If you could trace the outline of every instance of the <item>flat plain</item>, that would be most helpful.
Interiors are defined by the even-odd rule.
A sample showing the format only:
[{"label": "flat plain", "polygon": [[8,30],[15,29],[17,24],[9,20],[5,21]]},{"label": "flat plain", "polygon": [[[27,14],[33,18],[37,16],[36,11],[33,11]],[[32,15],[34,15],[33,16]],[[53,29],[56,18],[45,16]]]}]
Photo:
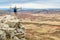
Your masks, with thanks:
[{"label": "flat plain", "polygon": [[[56,14],[52,13],[54,14],[20,14],[20,18],[22,22],[21,22],[24,26],[26,30],[25,36],[26,34],[25,38],[26,36],[27,40],[60,40],[60,14]],[[22,15],[22,16],[21,17],[21,15]]]}]

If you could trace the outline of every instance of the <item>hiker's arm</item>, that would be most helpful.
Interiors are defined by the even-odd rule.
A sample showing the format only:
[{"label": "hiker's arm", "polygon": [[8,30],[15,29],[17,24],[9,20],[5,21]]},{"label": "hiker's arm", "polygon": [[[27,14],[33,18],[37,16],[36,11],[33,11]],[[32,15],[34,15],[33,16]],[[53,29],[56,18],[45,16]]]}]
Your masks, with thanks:
[{"label": "hiker's arm", "polygon": [[13,8],[10,7],[10,11],[13,11]]},{"label": "hiker's arm", "polygon": [[14,9],[15,8],[11,8],[10,6],[10,10]]},{"label": "hiker's arm", "polygon": [[16,8],[19,9],[21,8]]},{"label": "hiker's arm", "polygon": [[23,8],[17,8],[17,10],[21,10]]}]

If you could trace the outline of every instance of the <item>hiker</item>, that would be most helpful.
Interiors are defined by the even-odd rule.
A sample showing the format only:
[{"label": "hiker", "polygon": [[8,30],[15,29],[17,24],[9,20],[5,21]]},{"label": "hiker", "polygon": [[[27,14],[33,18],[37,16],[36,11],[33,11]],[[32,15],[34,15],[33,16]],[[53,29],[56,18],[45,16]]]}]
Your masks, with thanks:
[{"label": "hiker", "polygon": [[14,11],[15,15],[17,15],[17,8],[15,6]]},{"label": "hiker", "polygon": [[17,12],[22,10],[22,7],[18,8],[17,8],[15,4],[15,7],[11,8],[13,7],[10,7],[10,11],[14,10],[13,11],[15,16],[17,16]]}]

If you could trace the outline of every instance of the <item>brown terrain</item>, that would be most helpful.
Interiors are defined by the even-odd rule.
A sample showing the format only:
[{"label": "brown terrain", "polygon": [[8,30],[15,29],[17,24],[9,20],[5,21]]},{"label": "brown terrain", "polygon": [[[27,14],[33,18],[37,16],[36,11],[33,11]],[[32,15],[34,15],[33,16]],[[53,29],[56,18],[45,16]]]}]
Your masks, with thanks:
[{"label": "brown terrain", "polygon": [[[49,14],[45,12],[35,13],[35,14],[31,12],[26,12],[22,13],[20,12],[19,11],[18,16],[20,19],[22,24],[25,28],[26,30],[25,31],[25,35],[27,36],[25,36],[27,40],[60,40],[60,13],[59,15],[60,12],[49,12]],[[45,15],[45,13],[46,13],[46,14]]]},{"label": "brown terrain", "polygon": [[27,13],[23,14],[25,13],[19,15],[20,20],[21,18],[22,23],[24,26],[26,30],[26,35],[25,33],[27,40],[60,40],[60,14],[59,13],[57,14],[52,13],[54,14],[37,14]]}]

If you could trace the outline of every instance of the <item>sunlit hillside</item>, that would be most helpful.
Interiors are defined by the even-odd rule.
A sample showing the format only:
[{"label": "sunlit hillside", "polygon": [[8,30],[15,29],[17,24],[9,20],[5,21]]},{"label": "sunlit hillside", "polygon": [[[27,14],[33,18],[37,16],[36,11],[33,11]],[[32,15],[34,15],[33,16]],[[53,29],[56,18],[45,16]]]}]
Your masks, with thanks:
[{"label": "sunlit hillside", "polygon": [[22,23],[23,24],[26,30],[26,35],[25,33],[27,40],[60,40],[60,14],[23,14],[23,17],[22,15],[21,17],[22,14],[20,14],[21,24]]}]

